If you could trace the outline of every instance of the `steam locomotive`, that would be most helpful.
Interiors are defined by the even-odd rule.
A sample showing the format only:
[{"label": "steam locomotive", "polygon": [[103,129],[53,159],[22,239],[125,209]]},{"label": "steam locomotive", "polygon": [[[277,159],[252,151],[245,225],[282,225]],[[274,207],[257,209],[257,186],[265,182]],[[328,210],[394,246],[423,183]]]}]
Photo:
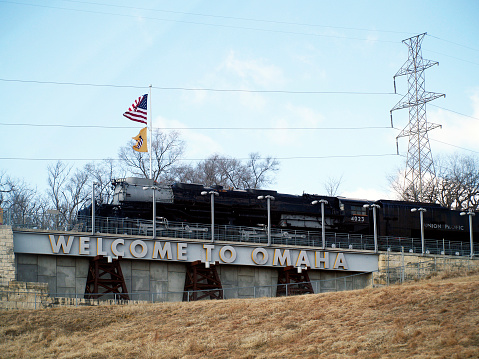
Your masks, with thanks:
[{"label": "steam locomotive", "polygon": [[[421,234],[421,224],[419,212],[411,212],[411,208],[422,209],[424,234],[425,238],[468,242],[470,237],[468,216],[461,216],[459,211],[450,210],[437,204],[422,203],[388,200],[371,201],[309,194],[296,195],[284,194],[271,190],[251,189],[241,190],[224,188],[220,186],[206,187],[200,184],[177,183],[170,185],[161,185],[149,179],[129,177],[112,181],[114,192],[112,203],[96,205],[96,215],[106,217],[115,217],[148,220],[152,218],[153,195],[156,203],[156,215],[170,221],[211,224],[211,192],[214,197],[214,208],[215,224],[254,227],[266,225],[268,213],[267,208],[269,201],[271,226],[278,229],[320,231],[322,224],[321,206],[317,203],[321,200],[328,202],[324,204],[325,231],[332,232],[358,234],[373,234],[374,228],[373,211],[376,211],[376,229],[379,236],[419,238]],[[479,217],[473,223],[474,238],[479,238]],[[86,215],[91,213],[91,207],[83,210],[81,214]]]}]

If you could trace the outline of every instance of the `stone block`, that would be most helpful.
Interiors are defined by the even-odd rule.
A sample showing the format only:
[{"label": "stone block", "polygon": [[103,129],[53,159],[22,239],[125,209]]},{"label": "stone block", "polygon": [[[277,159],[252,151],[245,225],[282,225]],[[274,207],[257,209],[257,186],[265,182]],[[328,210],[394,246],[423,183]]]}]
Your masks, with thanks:
[{"label": "stone block", "polygon": [[37,261],[38,255],[34,254],[17,254],[16,256],[17,260],[17,264],[28,264],[37,265]]},{"label": "stone block", "polygon": [[89,258],[76,258],[75,263],[75,274],[77,278],[83,278],[86,280],[87,276],[88,278],[89,262]]},{"label": "stone block", "polygon": [[167,281],[168,279],[168,265],[167,263],[158,261],[158,262],[153,261],[151,262],[150,263],[150,281]]},{"label": "stone block", "polygon": [[234,287],[238,285],[238,267],[232,266],[219,266],[220,270],[221,269],[219,274],[222,285],[227,286]]},{"label": "stone block", "polygon": [[[250,291],[252,296],[253,291],[252,288],[249,288],[254,286],[254,284],[251,277],[247,276],[242,276],[238,275],[238,287],[242,288],[241,290],[241,294],[243,292],[243,288],[247,287],[248,287],[248,294]],[[251,289],[251,291],[249,290]]]},{"label": "stone block", "polygon": [[239,297],[238,288],[234,287],[225,287],[223,284],[223,295],[224,299],[240,298]]},{"label": "stone block", "polygon": [[132,292],[132,282],[131,278],[127,279],[125,277],[125,283],[127,290],[128,293]]},{"label": "stone block", "polygon": [[165,296],[164,293],[168,292],[168,282],[166,281],[150,281],[150,292],[156,295],[153,296],[159,299],[156,301],[166,301],[164,300],[159,300],[161,298]]},{"label": "stone block", "polygon": [[77,295],[75,288],[67,287],[58,287],[58,289],[57,296],[73,298]]},{"label": "stone block", "polygon": [[171,272],[186,273],[186,264],[182,263],[171,262],[167,262],[168,266],[168,270],[169,274]]},{"label": "stone block", "polygon": [[18,264],[17,269],[17,278],[19,281],[28,282],[37,282],[38,278],[38,268],[36,264]]},{"label": "stone block", "polygon": [[180,292],[184,290],[185,281],[186,275],[186,271],[182,272],[184,273],[176,272],[168,272],[168,291],[171,292]]},{"label": "stone block", "polygon": [[123,259],[121,260],[120,261],[120,268],[121,266],[122,273],[125,279],[131,281],[132,273],[132,262],[131,260],[127,260]]},{"label": "stone block", "polygon": [[252,287],[246,287],[240,286],[240,288],[238,288],[238,297],[241,298],[253,298],[255,293],[255,289]]},{"label": "stone block", "polygon": [[149,270],[149,261],[137,260],[132,260],[132,270],[141,270],[145,271]]},{"label": "stone block", "polygon": [[132,270],[132,276],[131,280],[132,286],[131,292],[145,291],[149,291],[149,271],[143,270]]},{"label": "stone block", "polygon": [[77,277],[76,276],[75,283],[75,292],[80,294],[85,292],[87,278]]},{"label": "stone block", "polygon": [[38,282],[45,283],[49,284],[48,285],[48,292],[51,294],[55,294],[57,291],[57,280],[56,276],[51,276],[39,275],[38,278]]},{"label": "stone block", "polygon": [[71,288],[75,289],[76,285],[75,276],[75,267],[68,267],[58,266],[57,269],[57,288]]},{"label": "stone block", "polygon": [[76,263],[75,262],[75,257],[69,256],[57,256],[57,266],[68,267],[75,267]]},{"label": "stone block", "polygon": [[56,274],[56,257],[54,256],[53,256],[42,255],[38,256],[38,272],[39,276],[55,276]]},{"label": "stone block", "polygon": [[255,268],[255,276],[254,285],[259,286],[266,286],[278,284],[277,283],[278,274],[276,269],[268,268],[263,268],[259,267],[261,268]]},{"label": "stone block", "polygon": [[245,266],[239,266],[238,269],[238,276],[247,276],[254,277],[255,275],[255,267]]}]

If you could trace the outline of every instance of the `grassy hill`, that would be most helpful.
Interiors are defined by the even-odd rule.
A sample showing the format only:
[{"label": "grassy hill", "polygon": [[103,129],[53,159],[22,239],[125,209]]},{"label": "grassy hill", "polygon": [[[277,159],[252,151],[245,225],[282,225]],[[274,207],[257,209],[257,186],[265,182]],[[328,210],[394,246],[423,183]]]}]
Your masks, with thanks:
[{"label": "grassy hill", "polygon": [[153,304],[129,306],[92,307],[5,311],[0,311],[0,358],[11,358],[295,358],[479,358],[479,277],[477,273],[453,278],[440,277],[400,286],[300,296],[296,297]]}]

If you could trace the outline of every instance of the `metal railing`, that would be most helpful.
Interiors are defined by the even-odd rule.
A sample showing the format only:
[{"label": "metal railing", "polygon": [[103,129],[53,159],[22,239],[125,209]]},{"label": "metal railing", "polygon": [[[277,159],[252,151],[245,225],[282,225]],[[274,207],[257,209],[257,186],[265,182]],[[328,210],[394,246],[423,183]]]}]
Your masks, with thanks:
[{"label": "metal railing", "polygon": [[[104,217],[95,217],[95,227],[99,233],[151,236],[153,235],[153,221],[136,219]],[[207,240],[211,240],[211,225],[192,223],[167,221],[166,219],[158,219],[156,225],[156,233],[157,237]],[[259,243],[266,245],[268,241],[266,227],[250,227],[223,225],[215,225],[215,241]],[[271,228],[271,244],[276,245],[285,245],[322,247],[322,236],[320,231],[289,230],[287,229]],[[374,235],[326,232],[326,248],[335,248],[374,251]],[[426,254],[437,254],[459,256],[470,256],[470,244],[466,242],[445,240],[425,239],[425,248]],[[378,250],[398,252],[405,251],[411,253],[422,253],[421,238],[413,238],[390,236],[378,236]],[[91,217],[84,217],[80,216],[74,229],[87,232],[91,232]]]},{"label": "metal railing", "polygon": [[[117,234],[135,236],[153,236],[153,220],[110,217],[97,217],[95,219],[96,234]],[[156,237],[187,239],[211,240],[211,224],[205,224],[169,221],[165,219],[157,219],[156,224]],[[268,244],[267,229],[263,227],[248,227],[224,225],[215,225],[215,241],[259,243],[257,244]],[[287,230],[289,229],[271,228],[271,244],[276,245],[286,245],[322,247],[321,231]],[[374,236],[361,234],[325,232],[326,248],[335,248],[374,251]],[[425,254],[439,254],[457,256],[471,256],[470,243],[460,241],[425,239]],[[378,250],[398,252],[403,250],[410,253],[421,253],[422,249],[421,240],[417,238],[413,238],[390,236],[378,236]],[[51,224],[44,226],[32,220],[24,223],[4,223],[18,229],[24,228],[86,232],[91,233],[92,221],[91,216],[78,216],[76,222],[62,228],[57,228]]]}]

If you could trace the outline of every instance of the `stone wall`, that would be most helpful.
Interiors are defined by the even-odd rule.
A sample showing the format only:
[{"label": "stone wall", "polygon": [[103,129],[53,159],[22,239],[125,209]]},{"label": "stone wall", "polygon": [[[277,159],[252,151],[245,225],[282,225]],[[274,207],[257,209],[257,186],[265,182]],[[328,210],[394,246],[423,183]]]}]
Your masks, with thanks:
[{"label": "stone wall", "polygon": [[4,225],[0,225],[0,285],[8,285],[9,282],[15,280],[15,258],[13,246],[13,232],[11,226]]},{"label": "stone wall", "polygon": [[416,254],[392,252],[380,253],[379,260],[379,271],[374,274],[374,284],[379,285],[385,285],[403,282],[413,280],[422,279],[436,272],[468,270],[479,269],[479,260],[466,257],[422,255]]},{"label": "stone wall", "polygon": [[11,281],[6,285],[0,286],[0,309],[37,309],[42,308],[47,301],[48,293],[48,285],[45,283],[31,283]]}]

